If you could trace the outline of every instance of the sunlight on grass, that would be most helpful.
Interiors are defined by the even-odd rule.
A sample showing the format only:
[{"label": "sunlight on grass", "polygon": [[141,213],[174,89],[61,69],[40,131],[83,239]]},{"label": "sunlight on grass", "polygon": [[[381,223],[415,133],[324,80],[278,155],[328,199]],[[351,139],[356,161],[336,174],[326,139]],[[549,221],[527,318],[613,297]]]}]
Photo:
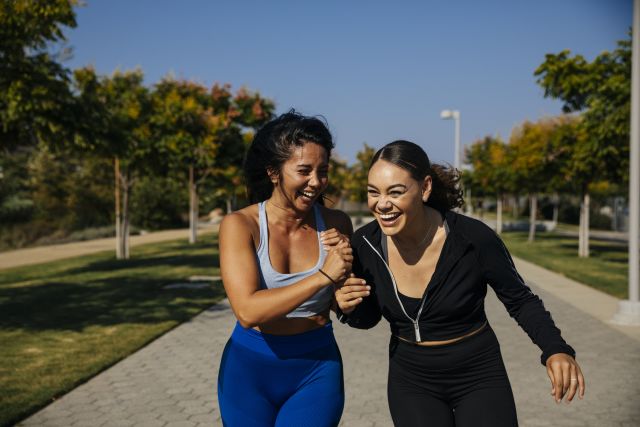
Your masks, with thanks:
[{"label": "sunlight on grass", "polygon": [[591,254],[590,258],[578,258],[578,238],[555,235],[551,233],[539,233],[532,244],[527,243],[527,233],[512,232],[514,233],[503,233],[501,236],[512,254],[523,259],[531,262],[619,298],[626,299],[628,292],[628,252],[626,244],[602,241],[592,239],[590,243]]},{"label": "sunlight on grass", "polygon": [[224,292],[220,281],[205,289],[162,289],[167,284],[184,281],[191,275],[218,275],[217,235],[205,235],[199,244],[192,245],[179,241],[138,246],[131,260],[115,260],[112,251],[44,264],[0,271],[0,418],[0,426],[9,425],[29,414],[140,348],[149,342],[223,298]]}]

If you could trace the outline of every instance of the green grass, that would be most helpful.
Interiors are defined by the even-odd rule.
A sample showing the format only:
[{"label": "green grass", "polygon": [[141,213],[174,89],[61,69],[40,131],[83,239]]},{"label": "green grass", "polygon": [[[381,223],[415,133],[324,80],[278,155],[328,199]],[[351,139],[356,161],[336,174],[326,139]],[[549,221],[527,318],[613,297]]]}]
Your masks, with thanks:
[{"label": "green grass", "polygon": [[135,247],[131,260],[115,260],[112,252],[103,253],[43,264],[0,271],[0,427],[11,424],[35,411],[130,354],[177,325],[191,318],[223,297],[224,292],[220,281],[206,289],[163,289],[163,285],[183,281],[191,275],[219,275],[216,234],[203,235],[199,244],[190,245],[182,241],[158,243]]},{"label": "green grass", "polygon": [[628,297],[628,250],[626,244],[590,239],[590,258],[578,258],[578,241],[577,237],[560,236],[552,233],[537,233],[535,241],[531,244],[527,243],[527,233],[521,232],[513,232],[500,235],[513,255],[541,266],[582,283],[593,287],[616,297],[624,299]]}]

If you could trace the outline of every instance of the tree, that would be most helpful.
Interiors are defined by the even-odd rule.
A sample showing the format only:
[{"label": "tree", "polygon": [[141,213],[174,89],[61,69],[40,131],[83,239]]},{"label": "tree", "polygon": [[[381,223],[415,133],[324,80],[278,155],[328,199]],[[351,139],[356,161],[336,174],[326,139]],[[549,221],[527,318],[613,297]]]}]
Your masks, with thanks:
[{"label": "tree", "polygon": [[129,259],[129,234],[130,230],[129,211],[130,194],[137,179],[143,171],[162,163],[157,159],[161,153],[154,144],[150,132],[150,102],[149,91],[143,84],[143,74],[140,70],[124,72],[116,72],[110,77],[98,76],[92,68],[88,67],[74,71],[74,81],[78,92],[76,102],[83,119],[78,129],[78,136],[72,146],[74,150],[89,152],[100,157],[108,157],[114,160],[116,238],[117,242],[116,253],[118,259]]},{"label": "tree", "polygon": [[577,137],[572,166],[573,174],[579,178],[582,193],[579,256],[589,257],[588,236],[589,194],[588,187],[596,178],[604,178],[617,182],[628,180],[630,100],[631,50],[631,40],[624,40],[617,43],[617,48],[612,52],[603,52],[590,63],[581,55],[571,56],[569,49],[556,54],[547,54],[545,60],[536,70],[537,82],[545,91],[545,96],[562,100],[564,112],[582,112],[582,120],[576,133]]},{"label": "tree", "polygon": [[329,184],[326,193],[328,196],[332,196],[338,199],[341,203],[346,192],[347,183],[350,177],[349,172],[349,168],[345,160],[344,160],[334,155],[329,159]]},{"label": "tree", "polygon": [[474,193],[476,193],[475,189],[481,190],[487,193],[495,195],[497,212],[496,230],[497,234],[502,232],[502,203],[503,195],[510,187],[510,174],[508,160],[507,145],[498,137],[485,136],[486,137],[473,143],[466,151],[466,162],[472,165],[473,169],[473,173],[465,181],[465,186],[469,183],[474,189]]},{"label": "tree", "polygon": [[[155,139],[161,144],[163,153],[168,156],[171,169],[179,172],[187,170],[190,200],[189,217],[190,228],[189,243],[195,243],[199,208],[198,187],[209,177],[214,175],[228,199],[233,198],[239,184],[238,177],[245,149],[243,130],[259,126],[271,118],[273,107],[272,101],[263,99],[259,94],[241,88],[234,98],[228,85],[214,85],[211,91],[197,83],[166,78],[155,86],[153,97],[153,111],[152,126]],[[229,200],[228,209],[232,205]]]},{"label": "tree", "polygon": [[74,128],[74,118],[71,93],[69,87],[69,71],[60,64],[60,60],[67,52],[51,53],[53,43],[65,41],[63,27],[75,28],[76,22],[73,7],[79,3],[74,0],[14,0],[0,2],[0,144],[8,151],[20,146],[35,146],[40,140],[54,144],[65,138],[69,138]]},{"label": "tree", "polygon": [[538,193],[548,190],[548,183],[552,177],[559,173],[561,164],[558,160],[564,147],[555,145],[552,136],[561,119],[557,118],[547,118],[536,122],[526,122],[513,130],[509,143],[511,155],[510,163],[515,176],[515,181],[518,187],[524,189],[529,194],[530,204],[530,225],[528,241],[532,242],[535,238],[535,233]]},{"label": "tree", "polygon": [[350,180],[345,183],[345,187],[350,201],[357,202],[363,204],[367,202],[367,194],[368,172],[371,162],[376,151],[374,148],[364,143],[363,149],[359,151],[356,155],[357,160],[349,169]]}]

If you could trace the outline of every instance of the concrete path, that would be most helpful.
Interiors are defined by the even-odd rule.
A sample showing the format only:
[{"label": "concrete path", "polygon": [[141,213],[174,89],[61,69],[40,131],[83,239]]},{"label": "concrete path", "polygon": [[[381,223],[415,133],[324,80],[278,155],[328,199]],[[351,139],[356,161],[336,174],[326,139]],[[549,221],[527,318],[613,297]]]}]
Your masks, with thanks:
[{"label": "concrete path", "polygon": [[[488,317],[499,338],[516,399],[520,424],[524,427],[552,426],[637,427],[640,423],[640,328],[622,328],[606,323],[606,311],[611,308],[612,298],[538,267],[516,260],[522,274],[535,291],[542,297],[568,342],[575,348],[587,381],[586,399],[568,405],[555,403],[549,395],[550,385],[544,368],[539,362],[539,351],[506,312],[491,291],[486,300]],[[235,322],[227,303],[220,303],[168,333],[19,424],[23,426],[161,426],[166,427],[199,426],[221,426],[216,397],[216,380],[221,352]],[[386,397],[388,326],[385,322],[370,331],[355,330],[335,322],[334,326],[343,357],[345,369],[346,404],[341,427],[379,427],[392,425],[388,412]]]},{"label": "concrete path", "polygon": [[[116,244],[115,237],[107,238],[53,245],[41,246],[33,248],[28,248],[4,252],[0,252],[0,270],[10,268],[28,265],[43,263],[95,253],[110,250],[115,251]],[[130,237],[130,245],[133,247],[143,244],[165,241],[183,238],[188,240],[188,229],[175,229],[137,235]],[[199,226],[198,234],[217,231],[219,224],[207,224]]]}]

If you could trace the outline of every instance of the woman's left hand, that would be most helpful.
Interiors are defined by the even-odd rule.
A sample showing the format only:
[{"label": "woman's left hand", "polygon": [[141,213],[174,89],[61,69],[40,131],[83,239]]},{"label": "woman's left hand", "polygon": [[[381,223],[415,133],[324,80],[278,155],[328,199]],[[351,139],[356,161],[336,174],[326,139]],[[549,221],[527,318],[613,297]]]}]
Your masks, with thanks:
[{"label": "woman's left hand", "polygon": [[321,242],[326,250],[328,250],[332,247],[336,247],[349,246],[350,242],[349,237],[341,233],[335,228],[332,228],[321,232]]},{"label": "woman's left hand", "polygon": [[551,382],[552,387],[551,394],[558,404],[565,396],[567,404],[571,402],[577,391],[580,399],[584,398],[585,386],[585,381],[581,370],[575,359],[570,355],[563,353],[557,353],[552,355],[547,359],[546,364],[547,372]]}]

